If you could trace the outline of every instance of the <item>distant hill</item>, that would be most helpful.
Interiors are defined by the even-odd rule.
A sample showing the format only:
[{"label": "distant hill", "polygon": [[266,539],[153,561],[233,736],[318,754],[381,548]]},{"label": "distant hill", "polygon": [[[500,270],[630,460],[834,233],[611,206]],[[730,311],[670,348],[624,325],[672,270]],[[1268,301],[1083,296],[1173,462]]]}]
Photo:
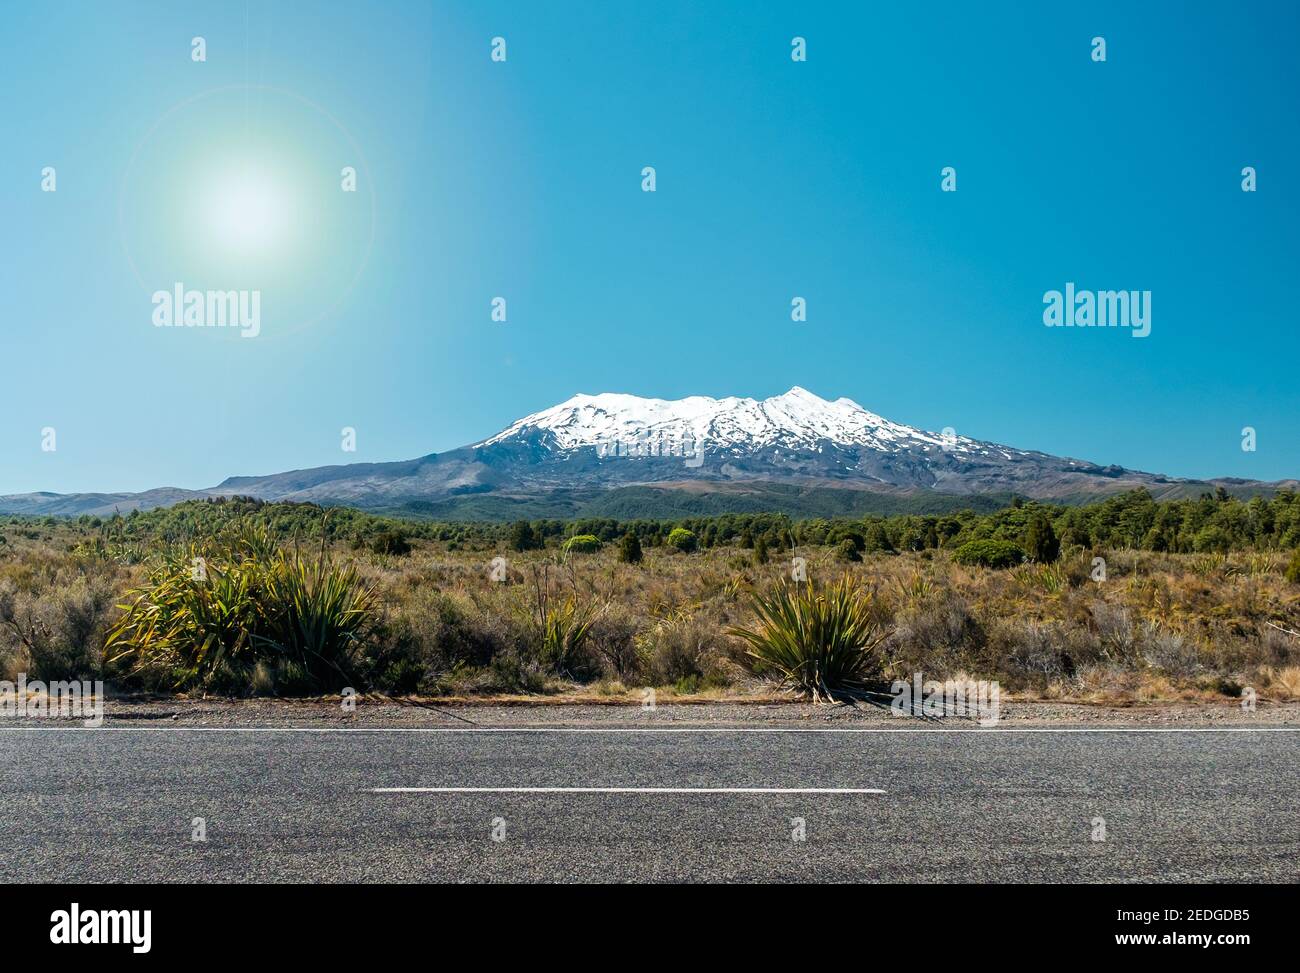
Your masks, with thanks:
[{"label": "distant hill", "polygon": [[468,447],[400,462],[347,464],[258,476],[237,476],[207,490],[155,489],[143,493],[27,494],[0,497],[0,513],[39,515],[105,514],[170,505],[190,498],[237,495],[335,505],[435,519],[480,520],[606,516],[624,519],[773,511],[800,517],[994,510],[1015,495],[1063,503],[1080,503],[1142,487],[1158,500],[1193,497],[1221,486],[1238,497],[1300,486],[1296,479],[1269,483],[1237,479],[1187,480],[1046,454],[903,425],[880,417],[844,397],[831,402],[798,387],[768,399],[691,397],[667,401],[620,394],[581,395],[521,419],[494,436]]}]

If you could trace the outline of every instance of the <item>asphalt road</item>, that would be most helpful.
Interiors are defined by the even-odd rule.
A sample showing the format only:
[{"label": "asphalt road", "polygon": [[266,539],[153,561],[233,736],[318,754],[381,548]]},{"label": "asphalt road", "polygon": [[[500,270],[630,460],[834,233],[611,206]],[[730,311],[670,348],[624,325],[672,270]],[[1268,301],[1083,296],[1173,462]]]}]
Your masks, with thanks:
[{"label": "asphalt road", "polygon": [[[0,728],[0,840],[6,862],[1,881],[121,882],[126,881],[582,881],[1223,882],[1300,880],[1300,732],[1063,732],[983,731],[648,732],[606,727],[593,732],[203,731],[182,728],[26,729]],[[484,791],[383,791],[379,788],[488,788]],[[207,841],[193,841],[194,818],[204,818]],[[625,788],[612,793],[555,788]]]}]

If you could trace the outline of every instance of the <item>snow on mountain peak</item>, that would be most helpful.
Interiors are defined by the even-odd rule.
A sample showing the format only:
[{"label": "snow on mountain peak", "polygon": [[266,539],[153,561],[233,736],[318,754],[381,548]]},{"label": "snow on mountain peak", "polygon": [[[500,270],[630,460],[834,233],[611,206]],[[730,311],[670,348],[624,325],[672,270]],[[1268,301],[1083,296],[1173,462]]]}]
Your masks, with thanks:
[{"label": "snow on mountain peak", "polygon": [[811,449],[826,441],[845,446],[865,446],[884,451],[914,446],[937,447],[964,452],[980,444],[964,438],[946,437],[884,419],[845,397],[830,401],[796,385],[783,394],[759,400],[753,398],[692,396],[674,400],[647,398],[621,393],[579,394],[551,408],[527,416],[478,445],[487,446],[534,433],[550,433],[561,450],[589,447],[605,449],[648,439],[702,442],[708,450],[729,449],[751,450],[771,446]]}]

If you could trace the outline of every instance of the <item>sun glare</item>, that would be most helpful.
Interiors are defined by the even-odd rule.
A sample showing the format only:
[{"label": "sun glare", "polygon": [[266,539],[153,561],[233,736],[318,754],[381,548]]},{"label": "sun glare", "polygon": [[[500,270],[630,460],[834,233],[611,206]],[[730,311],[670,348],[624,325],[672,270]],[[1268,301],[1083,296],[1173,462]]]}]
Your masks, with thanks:
[{"label": "sun glare", "polygon": [[226,172],[214,181],[206,196],[206,224],[214,242],[224,250],[239,255],[264,255],[281,244],[286,232],[288,201],[286,192],[267,171],[251,166],[244,166]]}]

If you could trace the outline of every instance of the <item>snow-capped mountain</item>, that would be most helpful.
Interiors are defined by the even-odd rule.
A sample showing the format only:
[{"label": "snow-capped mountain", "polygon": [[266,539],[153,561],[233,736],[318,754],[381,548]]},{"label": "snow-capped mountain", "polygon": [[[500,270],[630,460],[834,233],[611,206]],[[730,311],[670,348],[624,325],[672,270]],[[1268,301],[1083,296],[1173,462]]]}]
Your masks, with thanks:
[{"label": "snow-capped mountain", "polygon": [[[716,449],[752,449],[768,447],[813,448],[824,441],[886,450],[904,444],[946,445],[941,436],[889,421],[868,411],[846,397],[830,402],[796,386],[784,394],[764,399],[693,396],[673,401],[612,393],[593,395],[580,394],[554,407],[523,418],[479,445],[487,446],[533,432],[550,432],[559,448],[566,450],[587,446],[602,447],[644,439],[687,439],[704,441]],[[950,439],[948,444],[969,449],[971,441]]]},{"label": "snow-capped mountain", "polygon": [[1159,497],[1194,495],[1220,484],[1240,494],[1297,485],[1233,480],[1188,481],[1022,450],[943,432],[926,431],[883,418],[845,397],[830,401],[798,387],[768,399],[691,397],[667,400],[612,393],[584,394],[518,420],[497,434],[472,445],[403,462],[349,464],[252,477],[233,477],[206,491],[160,489],[141,494],[30,494],[0,498],[0,513],[100,513],[171,504],[192,497],[246,495],[264,499],[339,504],[450,519],[595,515],[631,518],[732,510],[782,510],[792,513],[851,513],[996,505],[1012,494],[1073,502],[1143,486]]},{"label": "snow-capped mountain", "polygon": [[726,481],[761,479],[851,482],[875,488],[941,489],[951,493],[996,492],[1030,487],[1043,476],[1103,476],[1109,486],[1122,470],[1020,450],[955,435],[954,431],[931,432],[885,419],[846,397],[830,401],[797,386],[783,394],[765,399],[694,396],[672,401],[621,394],[578,395],[558,405],[528,416],[472,448],[490,465],[501,456],[526,461],[529,475],[542,478],[596,475],[607,483],[653,483],[688,479]]}]

